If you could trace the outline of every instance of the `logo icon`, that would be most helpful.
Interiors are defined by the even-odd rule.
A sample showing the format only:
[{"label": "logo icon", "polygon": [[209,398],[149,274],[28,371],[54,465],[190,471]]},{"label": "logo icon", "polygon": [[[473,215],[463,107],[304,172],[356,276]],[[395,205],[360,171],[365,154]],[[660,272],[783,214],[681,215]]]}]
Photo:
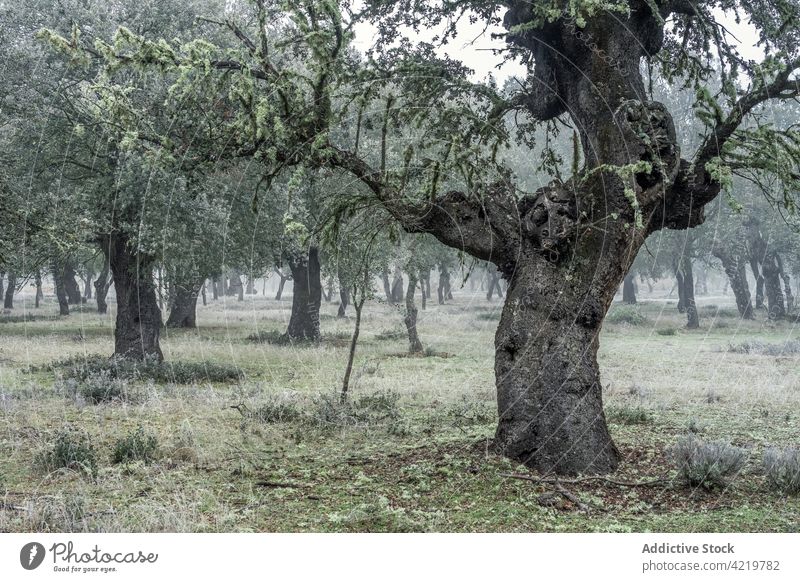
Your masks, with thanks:
[{"label": "logo icon", "polygon": [[39,567],[45,558],[45,549],[43,545],[37,542],[30,542],[23,546],[20,553],[20,562],[23,568],[27,570],[33,570]]}]

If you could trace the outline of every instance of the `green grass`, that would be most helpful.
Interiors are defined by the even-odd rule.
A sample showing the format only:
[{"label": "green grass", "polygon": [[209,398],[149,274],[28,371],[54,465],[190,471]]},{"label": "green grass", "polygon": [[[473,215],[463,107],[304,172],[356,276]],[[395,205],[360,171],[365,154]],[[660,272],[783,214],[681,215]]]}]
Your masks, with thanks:
[{"label": "green grass", "polygon": [[[113,344],[113,315],[99,316],[86,310],[66,318],[8,322],[0,330],[10,339],[0,347],[0,499],[5,507],[25,507],[31,510],[0,509],[0,531],[692,531],[799,531],[800,500],[768,486],[761,462],[766,448],[800,441],[800,353],[771,357],[750,353],[728,353],[728,346],[756,340],[773,345],[797,338],[790,322],[735,321],[719,329],[708,310],[701,310],[701,330],[685,330],[685,317],[663,301],[642,301],[636,308],[645,322],[605,322],[599,356],[610,429],[624,459],[616,479],[637,480],[666,476],[665,486],[628,489],[588,482],[570,486],[570,491],[595,508],[584,512],[568,503],[553,507],[539,504],[543,486],[502,476],[525,469],[490,452],[489,444],[497,417],[493,371],[494,322],[484,316],[493,308],[477,290],[474,299],[462,294],[445,307],[430,303],[419,315],[420,338],[450,358],[393,358],[408,349],[397,309],[377,303],[367,305],[351,383],[352,408],[338,408],[331,402],[343,375],[353,321],[336,319],[336,305],[323,303],[322,342],[317,346],[296,347],[246,341],[254,333],[285,328],[291,304],[257,297],[198,308],[199,330],[164,330],[162,345],[167,363],[206,362],[246,372],[237,382],[187,372],[181,384],[167,375],[157,383],[136,375],[128,381],[138,390],[135,402],[113,401],[90,405],[66,398],[56,388],[52,362],[109,353]],[[701,426],[704,441],[723,440],[750,451],[745,467],[722,491],[687,487],[670,467],[669,450],[693,426]],[[87,436],[98,463],[92,479],[71,465],[45,473],[33,460],[54,447],[54,439],[66,425]],[[115,449],[139,451],[130,441],[141,425],[159,445],[158,454],[114,465]],[[39,310],[44,317],[57,309],[49,298]],[[732,299],[714,298],[721,308],[731,309]],[[660,329],[675,329],[681,332],[663,337]]]}]

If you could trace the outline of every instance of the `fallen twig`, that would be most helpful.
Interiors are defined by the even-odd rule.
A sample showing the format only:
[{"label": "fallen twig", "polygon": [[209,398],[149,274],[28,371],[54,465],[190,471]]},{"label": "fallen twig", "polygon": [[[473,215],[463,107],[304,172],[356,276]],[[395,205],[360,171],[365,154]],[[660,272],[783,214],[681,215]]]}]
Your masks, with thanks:
[{"label": "fallen twig", "polygon": [[29,511],[30,507],[21,506],[7,503],[0,500],[0,510],[17,511]]},{"label": "fallen twig", "polygon": [[268,488],[305,488],[305,485],[296,484],[281,482],[263,481],[259,481],[255,483],[256,486]]}]

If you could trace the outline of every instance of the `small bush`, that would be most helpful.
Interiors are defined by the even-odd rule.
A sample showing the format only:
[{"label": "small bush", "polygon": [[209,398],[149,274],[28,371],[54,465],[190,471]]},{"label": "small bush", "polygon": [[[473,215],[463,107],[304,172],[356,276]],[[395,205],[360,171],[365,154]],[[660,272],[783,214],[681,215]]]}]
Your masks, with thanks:
[{"label": "small bush", "polygon": [[41,452],[37,457],[35,463],[38,468],[44,471],[49,472],[62,468],[77,470],[89,476],[96,476],[98,467],[95,449],[88,434],[71,427],[65,427],[56,434],[51,447]]},{"label": "small bush", "polygon": [[303,411],[295,400],[287,398],[273,397],[267,402],[258,406],[253,410],[249,412],[249,417],[256,421],[269,424],[274,423],[278,423],[291,422],[299,420],[303,417]]},{"label": "small bush", "polygon": [[402,339],[406,337],[406,332],[403,330],[382,330],[375,335],[375,339],[379,341],[392,341]]},{"label": "small bush", "polygon": [[363,425],[372,425],[396,421],[401,417],[398,404],[401,396],[393,391],[388,390],[369,394],[361,395],[354,399],[349,399],[342,402],[338,394],[322,394],[314,399],[310,416],[306,418],[307,422],[320,427],[339,427]]},{"label": "small bush", "polygon": [[46,316],[30,314],[20,315],[10,315],[0,314],[0,324],[5,323],[25,323],[37,321],[48,320],[52,321],[56,319],[54,316]]},{"label": "small bush", "polygon": [[113,378],[109,370],[102,370],[101,372],[89,374],[84,381],[79,383],[78,390],[81,396],[89,402],[93,404],[115,401],[124,401],[128,399],[128,381],[120,378]]},{"label": "small bush", "polygon": [[457,402],[447,408],[446,413],[447,417],[453,421],[454,426],[459,427],[490,424],[496,420],[496,408],[488,403],[483,401],[472,399],[465,395]]},{"label": "small bush", "polygon": [[286,343],[284,334],[274,330],[269,331],[260,331],[256,333],[248,335],[246,339],[251,342],[258,343],[265,343],[282,345]]},{"label": "small bush", "polygon": [[717,317],[740,318],[741,316],[737,309],[732,309],[728,308],[719,309],[716,313]]},{"label": "small bush", "polygon": [[741,471],[746,460],[747,454],[745,450],[722,441],[704,442],[692,434],[681,438],[671,449],[671,456],[681,478],[689,485],[712,489],[716,487],[723,487],[728,483],[728,479]]},{"label": "small bush", "polygon": [[720,308],[716,305],[705,305],[702,309],[709,312],[711,316],[722,317],[740,317],[738,310],[730,308]]},{"label": "small bush", "polygon": [[642,407],[609,407],[606,414],[610,423],[629,425],[638,425],[649,424],[653,422],[652,412]]},{"label": "small bush", "polygon": [[697,419],[693,417],[688,421],[687,426],[687,432],[694,434],[703,434],[706,430],[706,426],[702,422]]},{"label": "small bush", "polygon": [[153,434],[147,433],[143,427],[139,426],[138,428],[127,435],[117,440],[114,447],[111,458],[112,463],[117,464],[138,461],[148,463],[158,458],[158,438]]},{"label": "small bush", "polygon": [[176,460],[187,461],[197,461],[198,457],[196,441],[194,430],[188,420],[184,420],[178,429],[173,435],[172,441],[173,449],[171,453],[172,458]]},{"label": "small bush", "polygon": [[758,355],[777,356],[796,354],[800,353],[800,340],[790,340],[783,343],[769,343],[758,340],[748,340],[737,344],[729,344],[728,349],[729,352],[743,354],[754,354]]},{"label": "small bush", "polygon": [[800,449],[789,447],[782,449],[771,447],[764,452],[764,470],[768,484],[772,488],[785,494],[792,495],[796,495],[800,494]]},{"label": "small bush", "polygon": [[663,336],[674,336],[678,333],[676,328],[669,327],[671,328],[664,328],[655,330],[657,334]]},{"label": "small bush", "polygon": [[60,371],[63,379],[74,379],[84,383],[92,376],[107,374],[107,378],[138,381],[150,379],[156,382],[165,383],[188,384],[199,382],[222,382],[242,379],[245,375],[240,368],[232,364],[207,361],[193,362],[180,361],[174,362],[160,362],[153,360],[138,361],[94,355],[86,357],[76,357],[52,363],[46,368]]},{"label": "small bush", "polygon": [[625,324],[637,326],[646,324],[648,320],[644,314],[641,311],[638,306],[630,306],[624,305],[615,307],[606,315],[606,320],[615,324]]}]

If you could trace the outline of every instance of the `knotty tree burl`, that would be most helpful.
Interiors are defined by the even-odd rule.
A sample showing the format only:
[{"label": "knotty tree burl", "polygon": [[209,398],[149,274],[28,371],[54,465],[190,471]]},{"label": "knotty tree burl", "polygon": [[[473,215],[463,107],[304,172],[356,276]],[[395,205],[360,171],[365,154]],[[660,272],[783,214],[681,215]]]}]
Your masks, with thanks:
[{"label": "knotty tree burl", "polygon": [[[597,357],[599,330],[614,295],[646,237],[661,228],[686,229],[703,223],[705,206],[729,183],[731,170],[778,174],[784,193],[796,190],[798,153],[795,129],[767,124],[763,110],[799,96],[795,73],[798,67],[798,1],[741,3],[733,1],[571,0],[489,2],[480,0],[335,2],[331,0],[282,3],[256,0],[218,22],[242,43],[240,49],[223,51],[207,43],[183,48],[126,33],[100,51],[112,68],[130,64],[180,73],[170,93],[176,98],[213,83],[235,99],[223,122],[236,126],[236,155],[254,155],[270,178],[296,165],[334,172],[361,184],[341,208],[377,201],[410,233],[430,233],[445,244],[497,265],[508,282],[508,292],[495,340],[499,422],[494,443],[498,452],[541,471],[563,474],[612,472],[621,459],[606,427]],[[509,54],[528,63],[528,74],[514,94],[499,91],[491,84],[469,82],[469,71],[462,63],[440,56],[431,44],[400,38],[401,25],[438,31],[436,42],[451,40],[462,17],[503,25]],[[552,127],[555,119],[571,126],[577,137],[572,176],[559,177],[531,194],[515,187],[516,177],[502,167],[502,147],[513,138],[528,144],[537,124]],[[707,129],[696,151],[682,151],[673,123],[674,112],[652,98],[641,72],[644,61],[654,64],[668,82],[692,86],[697,96],[694,111]],[[737,10],[748,17],[759,33],[765,56],[760,64],[741,58],[715,14]],[[378,27],[380,38],[367,58],[350,47],[356,25],[365,20]],[[531,155],[531,172],[542,169]],[[710,91],[712,77],[722,90]]]}]

